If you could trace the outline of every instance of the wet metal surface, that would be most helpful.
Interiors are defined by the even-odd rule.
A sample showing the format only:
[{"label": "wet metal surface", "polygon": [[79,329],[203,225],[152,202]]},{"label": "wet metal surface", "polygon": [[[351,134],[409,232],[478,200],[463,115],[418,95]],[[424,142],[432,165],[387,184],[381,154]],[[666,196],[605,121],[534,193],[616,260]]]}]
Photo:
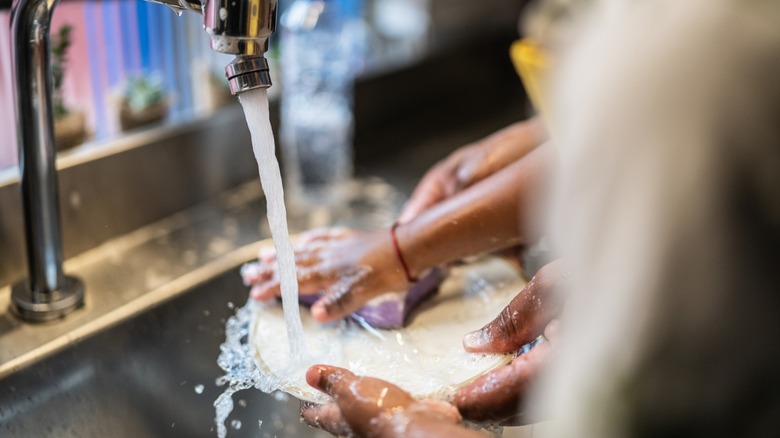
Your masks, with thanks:
[{"label": "wet metal surface", "polygon": [[[84,279],[91,291],[84,309],[52,324],[23,324],[6,312],[0,318],[0,436],[25,437],[58,436],[90,436],[175,437],[214,436],[214,401],[221,391],[214,382],[222,374],[216,363],[227,317],[247,300],[247,288],[241,283],[238,266],[254,258],[268,235],[261,189],[255,180],[210,201],[115,240],[68,261],[67,268]],[[235,413],[228,418],[229,436],[328,436],[300,423],[298,401],[280,399],[254,391],[245,391],[234,395]],[[360,197],[348,207],[325,218],[323,225],[335,223],[364,229],[393,219],[403,198],[391,187],[375,179],[356,182]],[[293,232],[312,226],[309,220],[290,218]],[[0,309],[8,309],[8,295],[0,292]],[[371,197],[381,199],[383,203],[371,202]]]},{"label": "wet metal surface", "polygon": [[[0,292],[0,378],[27,364],[120,321],[153,305],[185,291],[199,281],[204,281],[239,263],[235,251],[260,240],[263,236],[260,226],[264,211],[259,184],[253,183],[228,192],[213,200],[122,237],[111,241],[66,262],[65,268],[85,281],[87,290],[85,306],[62,320],[44,324],[22,323],[8,311],[9,297],[5,287]],[[242,256],[247,259],[252,257],[253,251],[249,247]]]},{"label": "wet metal surface", "polygon": [[[220,344],[224,341],[225,320],[246,300],[246,288],[242,285],[237,267],[164,304],[98,334],[3,380],[0,392],[0,436],[9,437],[103,437],[110,436],[133,437],[186,437],[215,436],[213,402],[222,390],[214,381],[222,373],[216,364]],[[229,437],[298,436],[328,436],[300,423],[298,402],[292,398],[280,400],[255,390],[247,390],[234,395],[235,408],[227,423]]]}]

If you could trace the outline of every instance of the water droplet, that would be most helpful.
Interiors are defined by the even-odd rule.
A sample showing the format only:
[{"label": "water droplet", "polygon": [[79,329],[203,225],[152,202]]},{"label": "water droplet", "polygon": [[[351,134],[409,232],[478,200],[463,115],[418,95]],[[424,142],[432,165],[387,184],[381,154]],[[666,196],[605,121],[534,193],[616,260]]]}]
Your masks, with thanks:
[{"label": "water droplet", "polygon": [[231,421],[231,427],[237,430],[241,429],[242,425],[242,423],[240,420],[236,419],[235,419]]},{"label": "water droplet", "polygon": [[205,388],[203,384],[199,384],[194,387],[194,391],[198,394],[202,394],[203,393]]}]

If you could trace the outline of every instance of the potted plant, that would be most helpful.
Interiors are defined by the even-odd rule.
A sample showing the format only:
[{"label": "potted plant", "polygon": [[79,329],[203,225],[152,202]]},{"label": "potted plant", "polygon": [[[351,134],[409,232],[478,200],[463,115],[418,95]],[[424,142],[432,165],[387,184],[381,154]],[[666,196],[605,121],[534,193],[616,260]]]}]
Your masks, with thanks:
[{"label": "potted plant", "polygon": [[127,79],[123,88],[120,104],[120,126],[123,131],[128,131],[144,125],[161,121],[168,115],[169,103],[159,75],[139,75]]},{"label": "potted plant", "polygon": [[53,100],[55,141],[57,150],[63,150],[74,147],[84,142],[87,136],[86,119],[83,112],[67,107],[64,101],[63,85],[64,77],[67,66],[67,53],[71,43],[72,26],[65,23],[52,38],[51,49],[51,64]]}]

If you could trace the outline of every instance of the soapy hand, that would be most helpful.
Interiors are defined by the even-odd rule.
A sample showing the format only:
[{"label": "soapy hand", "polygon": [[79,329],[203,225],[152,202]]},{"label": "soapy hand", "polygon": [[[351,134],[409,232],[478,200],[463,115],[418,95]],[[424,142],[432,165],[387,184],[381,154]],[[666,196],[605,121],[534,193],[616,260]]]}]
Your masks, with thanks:
[{"label": "soapy hand", "polygon": [[554,290],[563,277],[560,262],[553,262],[542,268],[527,285],[496,318],[481,329],[466,335],[463,341],[465,349],[472,352],[499,353],[514,352],[543,333],[546,340],[526,353],[520,355],[509,365],[488,372],[457,392],[455,399],[455,404],[465,419],[478,422],[487,421],[498,422],[505,425],[527,423],[533,420],[520,411],[521,404],[530,386],[554,355],[557,342],[558,321],[553,319],[560,313],[562,305],[560,295]]},{"label": "soapy hand", "polygon": [[468,187],[491,175],[524,156],[543,141],[545,136],[541,123],[537,118],[528,121],[514,124],[478,142],[460,148],[430,169],[417,186],[399,218],[399,223],[406,223],[433,205],[451,197]]},{"label": "soapy hand", "polygon": [[[383,293],[408,289],[408,283],[394,252],[390,235],[385,231],[369,233],[340,228],[314,230],[301,234],[294,244],[299,290],[301,295],[323,294],[311,307],[312,316],[319,321],[324,322],[339,319],[358,309],[370,299]],[[279,277],[276,268],[276,254],[272,247],[260,251],[258,262],[246,265],[241,272],[246,284],[252,286],[250,293],[254,299],[267,300],[280,295]]]},{"label": "soapy hand", "polygon": [[445,402],[434,400],[417,400],[400,388],[383,380],[369,377],[358,377],[346,369],[325,365],[315,365],[309,369],[306,375],[307,382],[312,386],[332,396],[333,402],[324,405],[302,404],[301,415],[309,425],[327,430],[335,435],[370,437],[419,437],[445,436],[449,438],[462,437],[481,437],[482,435],[458,426],[462,418],[453,406]]}]

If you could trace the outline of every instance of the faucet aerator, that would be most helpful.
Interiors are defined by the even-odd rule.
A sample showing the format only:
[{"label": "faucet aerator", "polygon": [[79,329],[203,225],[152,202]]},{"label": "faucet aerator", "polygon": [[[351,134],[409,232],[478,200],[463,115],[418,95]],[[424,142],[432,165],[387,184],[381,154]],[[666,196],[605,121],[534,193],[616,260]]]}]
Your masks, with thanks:
[{"label": "faucet aerator", "polygon": [[228,80],[231,92],[234,96],[246,91],[261,88],[269,88],[272,84],[267,60],[262,56],[257,56],[245,57],[239,56],[225,68],[226,76]]}]

